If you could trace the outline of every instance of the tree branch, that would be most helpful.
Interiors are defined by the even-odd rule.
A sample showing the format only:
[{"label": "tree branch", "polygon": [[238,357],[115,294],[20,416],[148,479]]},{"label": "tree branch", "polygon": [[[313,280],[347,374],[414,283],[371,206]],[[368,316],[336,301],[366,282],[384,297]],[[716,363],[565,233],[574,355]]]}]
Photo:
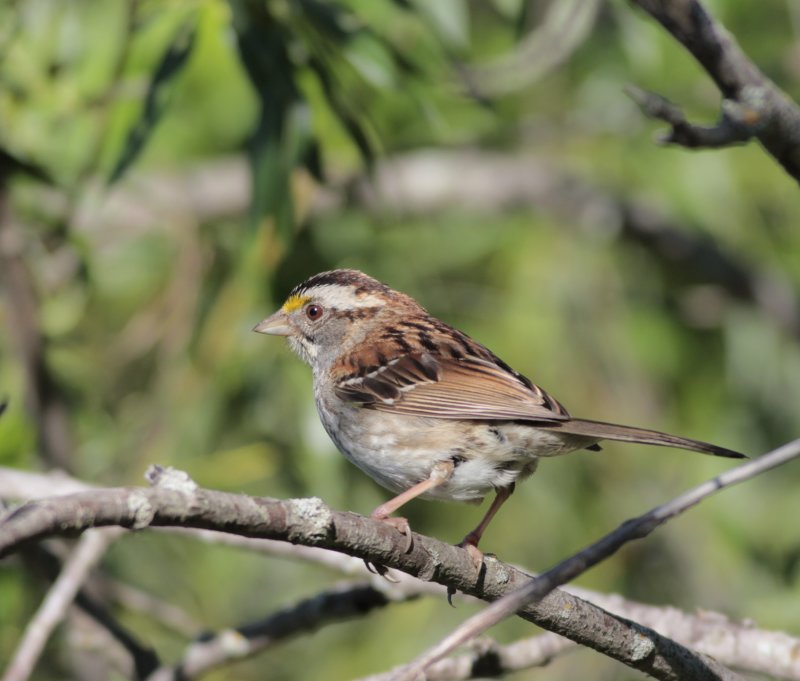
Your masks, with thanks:
[{"label": "tree branch", "polygon": [[[159,661],[154,651],[150,648],[141,644],[132,633],[118,622],[104,605],[85,588],[80,588],[74,596],[74,604],[87,615],[99,627],[103,628],[121,647],[130,657],[137,679],[143,679],[153,670],[159,667]],[[63,571],[63,567],[58,557],[42,544],[22,551],[23,563],[40,572],[50,581],[55,581]],[[108,542],[120,534],[121,530],[107,529],[102,531],[109,535]],[[89,581],[86,577],[83,582]]]},{"label": "tree branch", "polygon": [[[31,502],[9,513],[0,523],[0,557],[33,540],[58,533],[79,531],[92,527],[115,525],[135,529],[151,526],[177,526],[216,529],[252,537],[263,537],[340,550],[371,562],[390,566],[424,579],[430,579],[487,600],[493,600],[529,580],[526,574],[487,556],[484,568],[479,575],[469,554],[464,550],[415,533],[412,548],[406,553],[406,538],[386,524],[353,514],[333,511],[317,499],[276,500],[198,489],[187,481],[177,481],[151,488],[125,488],[98,490]],[[521,611],[521,616],[549,629],[601,650],[621,661],[636,664],[643,629],[564,592],[558,590],[535,606]],[[668,667],[673,652],[665,647],[653,655]]]},{"label": "tree branch", "polygon": [[688,122],[683,113],[678,107],[661,95],[643,90],[634,86],[626,86],[625,91],[636,103],[647,117],[664,121],[672,127],[669,131],[658,138],[659,143],[667,145],[672,144],[692,149],[705,148],[719,148],[747,142],[756,135],[760,122],[759,116],[751,109],[742,106],[731,100],[723,100],[720,120],[713,126],[701,126]]},{"label": "tree branch", "polygon": [[[349,513],[334,512],[317,499],[279,501],[200,489],[183,474],[156,470],[151,479],[158,486],[148,489],[122,489],[102,490],[33,502],[16,509],[0,521],[0,555],[6,554],[35,539],[57,533],[113,524],[134,529],[149,526],[179,526],[221,530],[249,536],[287,540],[293,543],[337,549],[368,561],[394,567],[424,579],[430,579],[487,600],[495,600],[526,581],[526,575],[488,555],[481,573],[477,575],[470,556],[463,550],[414,533],[412,550],[405,552],[405,538],[386,524]],[[678,678],[688,670],[698,678],[696,666],[719,668],[656,633],[604,611],[562,591],[553,591],[539,603],[522,608],[520,615],[552,631],[560,633],[637,668],[644,669],[659,678]],[[676,509],[690,497],[692,504],[725,486],[749,477],[800,454],[800,443],[794,443],[720,476],[649,515],[648,532],[671,516],[662,509]],[[627,524],[628,539],[643,536],[643,524]],[[551,589],[552,571],[533,583]]]},{"label": "tree branch", "polygon": [[[727,666],[796,681],[800,681],[800,661],[794,653],[800,648],[799,640],[784,633],[755,628],[752,623],[744,624],[730,621],[722,614],[706,610],[693,614],[671,607],[653,606],[632,601],[616,594],[604,594],[572,586],[565,589],[571,594],[613,613],[635,621],[698,651],[711,656]],[[213,530],[172,527],[158,530],[190,536],[202,541],[265,554],[278,558],[311,562],[343,574],[368,579],[371,586],[392,601],[403,601],[416,596],[444,597],[447,587],[431,582],[424,582],[397,570],[391,570],[392,583],[366,571],[362,560],[329,549],[290,544],[277,540],[244,537]],[[0,500],[43,498],[55,494],[66,494],[97,488],[57,472],[35,473],[0,467]],[[177,628],[191,635],[199,626],[183,624]],[[141,609],[140,605],[128,603],[125,598],[125,606]],[[163,614],[154,613],[161,620],[166,618]]]},{"label": "tree branch", "polygon": [[[429,667],[425,672],[425,681],[466,681],[470,679],[499,677],[526,669],[545,666],[557,657],[576,649],[576,643],[554,633],[549,632],[521,640],[501,646],[489,639],[477,639],[468,653],[441,660]],[[358,681],[390,681],[403,667],[399,667],[388,672],[363,678]]]},{"label": "tree branch", "polygon": [[652,606],[631,601],[615,594],[600,594],[570,585],[568,591],[580,597],[585,598],[613,613],[619,614],[656,630],[660,633],[716,659],[727,667],[762,674],[770,677],[800,681],[800,657],[796,654],[800,647],[800,640],[783,632],[756,629],[751,622],[733,622],[719,613],[702,610],[691,614],[669,606]]},{"label": "tree branch", "polygon": [[228,662],[263,651],[281,641],[302,633],[310,633],[327,624],[363,616],[392,602],[383,592],[368,584],[345,585],[327,590],[258,621],[202,637],[190,644],[178,664],[172,667],[161,667],[148,677],[147,681],[188,681]]},{"label": "tree branch", "polygon": [[24,681],[28,679],[52,631],[62,620],[91,569],[100,559],[118,533],[114,531],[92,531],[84,534],[33,618],[27,626],[24,636],[3,676],[1,681]]},{"label": "tree branch", "polygon": [[[186,638],[190,639],[203,629],[202,625],[179,607],[148,592],[124,582],[110,578],[106,574],[99,573],[95,577],[99,584],[100,591],[108,594],[108,599],[126,610],[139,613],[155,621],[160,625]],[[132,650],[130,643],[122,641],[123,645],[129,651],[136,661],[137,657],[143,657],[142,653],[149,654],[151,660],[155,662],[150,671],[159,666],[158,660],[152,657],[152,652],[140,646],[140,650]],[[104,623],[107,629],[111,628]]]},{"label": "tree branch", "polygon": [[[0,520],[0,557],[43,537],[111,525],[130,528],[178,526],[220,530],[248,536],[283,540],[305,545],[336,549],[369,561],[396,568],[423,579],[429,579],[487,600],[493,600],[526,582],[528,575],[488,555],[479,575],[468,551],[415,533],[412,548],[406,553],[406,538],[387,524],[354,514],[333,511],[318,499],[293,499],[285,501],[219,492],[197,488],[188,480],[178,479],[150,488],[101,489],[31,502],[19,507]],[[537,605],[520,612],[521,616],[543,627],[574,639],[630,664],[636,663],[636,642],[646,630],[562,591],[556,591]],[[654,655],[669,667],[671,651],[665,647]]]},{"label": "tree branch", "polygon": [[[628,542],[645,537],[662,524],[696,505],[701,501],[723,489],[745,481],[794,459],[800,457],[800,438],[762,456],[723,473],[643,515],[627,521],[599,540],[533,579],[520,588],[501,598],[461,625],[453,632],[407,666],[397,677],[397,681],[412,681],[428,666],[451,652],[458,646],[475,637],[522,608],[538,601],[560,585],[573,579],[611,555]],[[708,658],[705,665],[696,659],[678,657],[675,661],[689,666],[659,670],[669,679],[735,678],[730,672]],[[647,657],[664,641],[650,639]],[[644,665],[635,667],[656,676],[648,660]]]},{"label": "tree branch", "polygon": [[718,124],[710,129],[688,124],[675,108],[647,97],[651,113],[671,124],[672,132],[665,137],[666,142],[692,147],[715,146],[741,142],[751,136],[757,138],[763,146],[796,181],[800,181],[800,108],[750,61],[730,34],[709,14],[698,0],[631,0],[632,4],[638,6],[659,22],[668,32],[690,52],[715,82],[723,97],[722,115]]}]

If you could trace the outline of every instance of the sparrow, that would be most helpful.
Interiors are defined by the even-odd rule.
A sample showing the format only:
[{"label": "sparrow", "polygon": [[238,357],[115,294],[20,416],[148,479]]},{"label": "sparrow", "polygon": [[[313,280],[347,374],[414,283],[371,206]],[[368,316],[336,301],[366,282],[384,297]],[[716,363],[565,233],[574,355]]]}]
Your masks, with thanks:
[{"label": "sparrow", "polygon": [[295,287],[279,310],[253,327],[257,333],[286,337],[291,348],[312,368],[315,402],[323,427],[342,454],[379,484],[397,494],[371,512],[371,517],[389,523],[407,536],[410,545],[411,532],[405,519],[390,515],[414,498],[479,503],[492,490],[496,496],[478,525],[458,544],[470,551],[477,564],[483,557],[477,546],[491,520],[513,492],[516,484],[533,474],[540,458],[563,455],[579,449],[600,450],[599,442],[609,440],[679,448],[722,457],[747,458],[739,453],[713,444],[647,429],[572,417],[561,403],[469,336],[431,315],[414,299],[361,272],[347,268],[318,273]]}]

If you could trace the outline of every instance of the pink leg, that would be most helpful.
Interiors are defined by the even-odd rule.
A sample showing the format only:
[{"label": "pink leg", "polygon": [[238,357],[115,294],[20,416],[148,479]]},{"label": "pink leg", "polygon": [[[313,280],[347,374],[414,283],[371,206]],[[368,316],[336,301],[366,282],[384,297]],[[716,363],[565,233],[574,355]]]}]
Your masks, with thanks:
[{"label": "pink leg", "polygon": [[459,545],[459,546],[468,550],[477,566],[479,569],[483,559],[483,554],[478,548],[478,544],[484,532],[501,507],[514,491],[515,486],[512,482],[510,486],[497,489],[495,497],[491,505],[477,527],[467,534]]},{"label": "pink leg", "polygon": [[370,515],[371,518],[381,520],[393,526],[407,537],[407,544],[406,551],[410,550],[412,539],[411,532],[407,519],[400,517],[388,517],[394,512],[405,504],[429,490],[439,486],[449,480],[453,473],[454,465],[453,461],[441,461],[434,466],[429,478],[420,482],[374,509]]}]

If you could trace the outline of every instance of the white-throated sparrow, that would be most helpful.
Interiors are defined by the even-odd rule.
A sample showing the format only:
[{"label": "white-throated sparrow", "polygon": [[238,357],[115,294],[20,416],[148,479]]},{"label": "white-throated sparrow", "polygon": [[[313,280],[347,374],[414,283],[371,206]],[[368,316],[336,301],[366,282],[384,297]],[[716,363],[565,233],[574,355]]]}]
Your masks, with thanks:
[{"label": "white-throated sparrow", "polygon": [[534,473],[539,458],[564,454],[579,449],[598,449],[600,440],[614,440],[680,448],[724,457],[744,458],[742,454],[711,444],[654,431],[601,422],[572,418],[561,404],[467,335],[428,314],[415,300],[356,270],[336,270],[315,275],[294,288],[281,309],[254,327],[256,332],[287,337],[290,345],[312,367],[316,405],[325,429],[344,456],[397,496],[372,511],[372,517],[386,520],[411,537],[405,520],[388,516],[414,497],[479,503],[487,492],[494,490],[496,497],[478,526],[461,542],[478,557],[477,545],[489,522],[514,489],[514,484]]}]

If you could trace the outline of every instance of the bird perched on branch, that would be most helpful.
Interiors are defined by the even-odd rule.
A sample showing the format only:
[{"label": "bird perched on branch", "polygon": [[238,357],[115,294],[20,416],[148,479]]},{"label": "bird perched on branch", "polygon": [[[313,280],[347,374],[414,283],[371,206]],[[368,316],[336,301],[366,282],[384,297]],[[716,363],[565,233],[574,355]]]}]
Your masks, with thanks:
[{"label": "bird perched on branch", "polygon": [[479,503],[489,491],[495,491],[495,498],[479,525],[460,542],[478,563],[483,555],[476,548],[487,526],[519,482],[534,473],[539,459],[583,449],[597,450],[602,439],[680,448],[723,457],[744,458],[742,454],[712,444],[650,430],[572,417],[558,401],[467,335],[432,316],[412,298],[358,271],[342,269],[314,275],[294,288],[280,310],[254,327],[260,333],[287,337],[290,345],[312,369],[316,405],[325,430],[345,457],[397,495],[374,510],[370,516],[386,521],[411,538],[407,520],[390,515],[414,497]]}]

